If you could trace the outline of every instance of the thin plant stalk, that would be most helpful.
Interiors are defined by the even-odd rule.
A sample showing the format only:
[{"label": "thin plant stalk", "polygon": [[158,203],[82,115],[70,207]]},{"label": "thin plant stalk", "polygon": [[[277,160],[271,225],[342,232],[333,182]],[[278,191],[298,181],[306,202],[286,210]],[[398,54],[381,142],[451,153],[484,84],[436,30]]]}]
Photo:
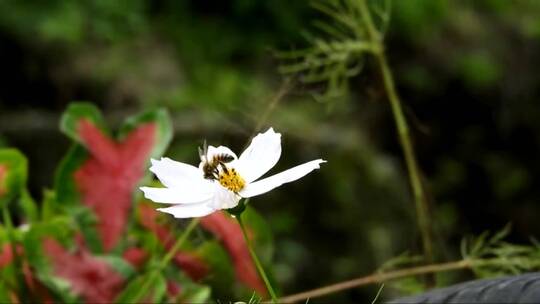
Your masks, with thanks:
[{"label": "thin plant stalk", "polygon": [[341,282],[307,291],[283,297],[279,299],[279,303],[293,303],[307,300],[350,289],[372,284],[377,284],[401,278],[424,274],[463,269],[469,269],[480,264],[488,264],[493,261],[487,260],[483,261],[481,260],[477,261],[473,260],[466,259],[462,260],[438,264],[434,264],[379,273],[375,273],[370,275]]},{"label": "thin plant stalk", "polygon": [[184,243],[188,237],[194,229],[199,223],[200,222],[200,218],[195,218],[190,221],[190,222],[178,240],[177,240],[173,246],[164,257],[161,262],[160,264],[160,268],[165,268],[174,256]]},{"label": "thin plant stalk", "polygon": [[[6,203],[2,207],[2,214],[4,227],[6,230],[6,235],[8,239],[8,243],[11,244],[11,252],[14,260],[14,264],[18,266],[22,264],[19,256],[17,253],[17,244],[14,239],[13,232],[14,228],[10,213]],[[17,270],[16,274],[18,278],[15,281],[15,286],[12,288],[18,288],[18,282],[24,282],[22,279],[22,275]],[[21,286],[23,288],[26,286],[22,283]],[[23,268],[18,268],[21,269]]]},{"label": "thin plant stalk", "polygon": [[422,239],[423,252],[427,263],[432,263],[434,259],[432,244],[431,225],[429,220],[426,196],[422,185],[421,176],[409,130],[408,125],[403,112],[400,99],[395,87],[395,83],[384,52],[384,47],[382,43],[382,37],[375,27],[365,0],[359,0],[359,6],[362,16],[361,16],[367,31],[367,36],[371,43],[376,46],[373,51],[378,66],[382,75],[385,89],[388,96],[397,130],[400,143],[404,156],[409,176],[410,183],[414,197],[417,219]]},{"label": "thin plant stalk", "polygon": [[[266,123],[269,117],[279,104],[292,88],[294,82],[291,78],[287,78],[289,79],[284,80],[276,94],[271,98],[266,107],[264,111],[257,120],[257,122],[254,128],[250,138],[252,139],[255,137],[256,133],[261,131],[261,129]],[[243,151],[247,148],[251,141],[250,139],[245,143]]]},{"label": "thin plant stalk", "polygon": [[273,96],[271,100],[268,104],[265,110],[258,120],[253,133],[258,133],[266,122],[267,122],[268,118],[282,99],[290,90],[293,85],[293,80],[289,78],[283,81],[283,83],[277,93]]},{"label": "thin plant stalk", "polygon": [[279,303],[275,292],[257,255],[253,249],[251,241],[248,236],[244,225],[241,219],[241,214],[235,216],[240,226],[245,240],[250,253],[253,260],[257,268],[259,273],[263,280],[270,295],[272,299],[272,303]]},{"label": "thin plant stalk", "polygon": [[194,229],[200,222],[200,218],[193,218],[190,222],[186,228],[178,239],[173,246],[162,259],[157,268],[153,269],[150,273],[147,274],[148,276],[145,281],[145,283],[131,300],[130,302],[139,302],[147,293],[151,286],[157,278],[158,274],[163,270],[175,255],[185,242],[188,237]]}]

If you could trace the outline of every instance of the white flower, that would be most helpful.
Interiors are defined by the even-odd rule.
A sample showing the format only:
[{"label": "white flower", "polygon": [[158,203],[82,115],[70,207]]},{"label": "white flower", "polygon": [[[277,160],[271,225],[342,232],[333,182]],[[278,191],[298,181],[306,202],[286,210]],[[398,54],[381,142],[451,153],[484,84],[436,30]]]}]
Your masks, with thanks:
[{"label": "white flower", "polygon": [[172,204],[173,206],[157,210],[168,213],[178,218],[201,217],[218,210],[236,207],[241,198],[248,198],[265,193],[283,184],[299,179],[314,170],[320,168],[320,164],[326,161],[320,159],[311,161],[266,178],[257,180],[274,166],[280,158],[281,152],[281,135],[270,128],[265,133],[261,133],[254,137],[249,147],[238,157],[229,148],[222,146],[217,147],[209,146],[207,151],[201,154],[201,164],[197,167],[165,158],[158,160],[151,159],[152,165],[150,169],[158,178],[166,188],[141,187],[145,197],[157,203]]}]

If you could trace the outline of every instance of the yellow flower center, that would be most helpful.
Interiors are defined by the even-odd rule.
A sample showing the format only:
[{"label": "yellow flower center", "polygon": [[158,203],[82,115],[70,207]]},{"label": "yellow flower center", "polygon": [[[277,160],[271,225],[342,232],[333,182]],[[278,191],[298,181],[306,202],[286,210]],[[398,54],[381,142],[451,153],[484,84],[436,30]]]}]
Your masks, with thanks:
[{"label": "yellow flower center", "polygon": [[243,189],[245,185],[245,180],[238,174],[234,168],[227,169],[224,165],[223,170],[223,171],[219,173],[219,183],[224,187],[236,193]]}]

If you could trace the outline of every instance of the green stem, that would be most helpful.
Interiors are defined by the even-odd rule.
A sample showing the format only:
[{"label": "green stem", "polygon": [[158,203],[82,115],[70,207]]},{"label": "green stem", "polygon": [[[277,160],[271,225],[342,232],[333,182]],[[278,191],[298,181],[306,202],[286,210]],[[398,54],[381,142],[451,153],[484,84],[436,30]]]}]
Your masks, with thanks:
[{"label": "green stem", "polygon": [[236,216],[236,218],[240,226],[245,240],[252,258],[253,259],[258,270],[262,278],[271,297],[273,303],[278,303],[278,299],[274,290],[262,266],[258,257],[253,249],[251,241],[247,234],[245,227],[243,223],[240,214]]},{"label": "green stem", "polygon": [[376,58],[378,66],[382,75],[385,89],[387,93],[396,125],[400,142],[403,152],[409,174],[409,178],[415,201],[415,205],[417,217],[422,239],[423,249],[427,263],[432,263],[434,259],[433,255],[431,229],[431,225],[429,221],[426,196],[422,185],[420,172],[415,155],[414,149],[410,135],[409,130],[402,108],[400,99],[396,90],[392,74],[385,55],[381,37],[375,27],[365,0],[359,2],[363,20],[366,27],[368,38],[374,45],[378,45],[373,53]]},{"label": "green stem", "polygon": [[159,264],[157,268],[153,269],[150,273],[145,274],[144,277],[148,276],[145,282],[138,291],[135,295],[129,302],[139,302],[147,293],[160,271],[164,269],[184,243],[188,237],[200,221],[200,218],[193,218],[171,249],[167,253],[164,257]]},{"label": "green stem", "polygon": [[162,269],[166,267],[166,266],[171,260],[180,248],[184,243],[187,238],[198,224],[199,224],[200,220],[200,218],[193,218],[186,228],[180,237],[173,246],[168,252],[162,260],[160,264],[160,268]]},{"label": "green stem", "polygon": [[[7,241],[10,245],[13,259],[16,266],[17,267],[21,265],[19,257],[17,253],[17,245],[14,238],[13,233],[13,225],[7,204],[2,205],[2,213],[4,226],[6,230]],[[16,271],[17,278],[18,277],[15,281],[15,288],[17,288],[18,282],[22,282],[22,276]],[[21,269],[23,268],[18,268]]]},{"label": "green stem", "polygon": [[130,299],[129,300],[128,302],[132,303],[136,303],[141,301],[141,300],[147,293],[151,286],[152,285],[153,285],[157,275],[159,271],[155,269],[150,272],[150,273],[144,275],[144,276],[140,277],[140,279],[146,279],[144,283],[134,297]]}]

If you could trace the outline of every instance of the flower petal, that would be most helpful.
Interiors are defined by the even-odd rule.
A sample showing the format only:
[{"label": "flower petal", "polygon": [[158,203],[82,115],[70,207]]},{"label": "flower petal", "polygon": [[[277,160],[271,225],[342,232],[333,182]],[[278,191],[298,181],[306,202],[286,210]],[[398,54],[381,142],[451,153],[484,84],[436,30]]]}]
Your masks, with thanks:
[{"label": "flower petal", "polygon": [[269,128],[265,133],[260,133],[254,137],[251,143],[245,151],[240,155],[236,167],[241,176],[249,183],[257,179],[267,172],[276,164],[280,157],[281,153],[281,134],[274,132],[273,128]]},{"label": "flower petal", "polygon": [[285,183],[291,182],[300,178],[304,176],[314,170],[320,168],[320,164],[326,162],[325,160],[319,159],[302,164],[284,171],[275,175],[269,177],[247,185],[244,189],[239,192],[240,196],[246,198],[262,194],[267,192]]},{"label": "flower petal", "polygon": [[162,188],[142,187],[139,189],[143,191],[146,198],[158,203],[173,204],[189,204],[198,203],[209,200],[213,197],[213,189],[215,189],[211,186],[205,189],[195,189],[185,188],[183,191],[178,188]]},{"label": "flower petal", "polygon": [[228,147],[222,146],[215,147],[210,145],[208,148],[207,155],[208,159],[212,159],[215,155],[223,154],[232,155],[235,160],[237,159],[237,155],[231,150]]},{"label": "flower petal", "polygon": [[154,173],[163,184],[168,187],[186,187],[186,184],[190,185],[197,181],[203,180],[204,181],[202,172],[196,167],[191,165],[175,161],[169,158],[162,158],[159,160],[151,159],[152,166],[150,167],[150,171]]},{"label": "flower petal", "polygon": [[215,186],[214,196],[211,204],[213,208],[218,209],[227,209],[232,208],[238,205],[238,203],[241,198],[240,196],[216,183]]},{"label": "flower petal", "polygon": [[168,213],[172,215],[177,218],[183,218],[200,217],[205,216],[217,210],[209,206],[208,201],[200,203],[194,204],[179,204],[171,207],[163,208],[159,208],[156,210],[163,212]]}]

